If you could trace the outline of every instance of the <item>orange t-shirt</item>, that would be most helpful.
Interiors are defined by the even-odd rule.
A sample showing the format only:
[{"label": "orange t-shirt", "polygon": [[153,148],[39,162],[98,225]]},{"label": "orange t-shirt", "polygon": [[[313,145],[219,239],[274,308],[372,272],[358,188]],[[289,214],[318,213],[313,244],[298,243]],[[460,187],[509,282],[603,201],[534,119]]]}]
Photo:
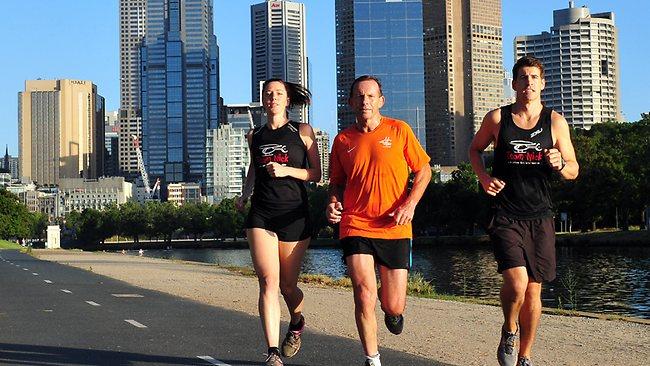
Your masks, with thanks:
[{"label": "orange t-shirt", "polygon": [[345,186],[343,201],[343,212],[340,224],[340,238],[351,236],[359,236],[371,238],[396,239],[412,238],[412,224],[396,225],[393,217],[389,216],[408,196],[408,181],[410,170],[417,171],[424,168],[429,169],[428,163],[430,159],[418,141],[409,125],[403,121],[382,117],[380,124],[372,132],[362,132],[353,125],[338,134],[334,141],[330,158],[330,184]]}]

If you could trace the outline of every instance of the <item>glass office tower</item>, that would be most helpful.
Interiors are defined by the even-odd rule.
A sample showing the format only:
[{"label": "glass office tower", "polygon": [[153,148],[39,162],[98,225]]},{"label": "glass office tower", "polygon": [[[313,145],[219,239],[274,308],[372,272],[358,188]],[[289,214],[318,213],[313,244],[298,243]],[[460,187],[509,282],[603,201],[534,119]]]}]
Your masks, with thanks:
[{"label": "glass office tower", "polygon": [[213,9],[212,0],[148,0],[147,5],[145,41],[141,49],[141,91],[143,128],[142,147],[143,157],[150,177],[160,178],[165,182],[196,182],[205,183],[206,137],[207,128],[217,128],[219,110],[218,49],[213,29]]},{"label": "glass office tower", "polygon": [[343,130],[354,122],[354,116],[348,105],[349,90],[352,82],[356,77],[366,74],[377,76],[381,80],[386,102],[381,114],[403,120],[409,123],[424,146],[425,140],[424,63],[423,54],[422,0],[336,0],[336,26],[338,131]]}]

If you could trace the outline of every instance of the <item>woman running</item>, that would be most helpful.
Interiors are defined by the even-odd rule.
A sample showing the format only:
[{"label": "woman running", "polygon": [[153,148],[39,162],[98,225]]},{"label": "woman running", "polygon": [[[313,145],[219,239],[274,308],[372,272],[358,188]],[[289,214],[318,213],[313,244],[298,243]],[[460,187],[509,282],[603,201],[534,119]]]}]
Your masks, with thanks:
[{"label": "woman running", "polygon": [[[242,195],[237,202],[238,209],[242,209],[251,195],[251,208],[245,224],[252,260],[259,282],[259,312],[268,348],[267,366],[283,365],[281,355],[288,358],[297,354],[301,345],[301,336],[305,322],[303,315],[303,292],[296,286],[304,254],[308,246],[312,232],[305,181],[321,181],[321,171],[319,154],[313,130],[310,125],[288,120],[288,108],[310,104],[311,93],[303,86],[278,79],[270,79],[263,83],[262,102],[267,114],[267,123],[248,132],[247,137],[251,153],[251,160]],[[279,350],[280,314],[279,290],[283,296],[291,316],[289,329]]]}]

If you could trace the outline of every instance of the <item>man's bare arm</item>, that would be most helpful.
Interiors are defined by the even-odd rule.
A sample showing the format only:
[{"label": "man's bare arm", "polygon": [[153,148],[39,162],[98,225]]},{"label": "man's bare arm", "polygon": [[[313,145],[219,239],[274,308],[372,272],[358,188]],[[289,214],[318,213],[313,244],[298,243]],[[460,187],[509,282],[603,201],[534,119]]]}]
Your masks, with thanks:
[{"label": "man's bare arm", "polygon": [[569,126],[565,118],[557,112],[552,112],[552,131],[554,142],[554,148],[550,149],[545,152],[546,158],[548,162],[554,170],[558,171],[563,178],[569,180],[575,179],[579,173],[579,167],[572,142],[570,136]]},{"label": "man's bare arm", "polygon": [[501,115],[499,109],[495,109],[487,114],[484,118],[479,130],[475,135],[469,148],[469,157],[473,170],[477,176],[485,192],[490,195],[494,196],[500,192],[505,186],[505,182],[496,178],[490,176],[485,168],[482,157],[483,152],[492,142],[496,141],[500,124]]}]

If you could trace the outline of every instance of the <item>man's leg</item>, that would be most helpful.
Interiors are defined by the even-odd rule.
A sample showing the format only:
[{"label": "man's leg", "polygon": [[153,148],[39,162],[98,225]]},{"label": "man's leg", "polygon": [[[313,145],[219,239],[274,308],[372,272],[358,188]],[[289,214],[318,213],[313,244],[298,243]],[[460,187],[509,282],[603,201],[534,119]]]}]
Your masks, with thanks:
[{"label": "man's leg", "polygon": [[507,269],[502,272],[503,282],[500,294],[501,303],[504,319],[503,330],[510,332],[516,332],[517,328],[517,323],[519,316],[520,310],[525,300],[528,283],[528,275],[525,267],[516,267]]},{"label": "man's leg", "polygon": [[356,323],[361,342],[366,356],[372,356],[378,354],[377,325],[375,313],[375,309],[377,297],[377,287],[374,260],[373,256],[368,254],[354,254],[346,257],[346,261],[348,269],[348,273],[352,281],[355,306],[355,315]]},{"label": "man's leg", "polygon": [[379,293],[382,309],[387,315],[394,316],[401,315],[404,311],[406,303],[406,296],[408,277],[408,271],[405,269],[392,269],[380,264],[379,269],[381,283],[381,287]]},{"label": "man's leg", "polygon": [[530,358],[532,348],[538,326],[540,321],[542,304],[541,303],[541,292],[542,286],[540,282],[528,282],[528,284],[523,305],[522,306],[519,315],[519,321],[521,329],[519,357],[523,357]]},{"label": "man's leg", "polygon": [[516,340],[518,327],[517,322],[520,310],[524,302],[528,278],[527,271],[525,267],[520,266],[507,269],[502,272],[503,280],[503,285],[501,289],[501,299],[502,309],[504,316],[504,323],[500,332],[501,336],[497,350],[497,359],[500,366],[515,366],[517,363]]}]

